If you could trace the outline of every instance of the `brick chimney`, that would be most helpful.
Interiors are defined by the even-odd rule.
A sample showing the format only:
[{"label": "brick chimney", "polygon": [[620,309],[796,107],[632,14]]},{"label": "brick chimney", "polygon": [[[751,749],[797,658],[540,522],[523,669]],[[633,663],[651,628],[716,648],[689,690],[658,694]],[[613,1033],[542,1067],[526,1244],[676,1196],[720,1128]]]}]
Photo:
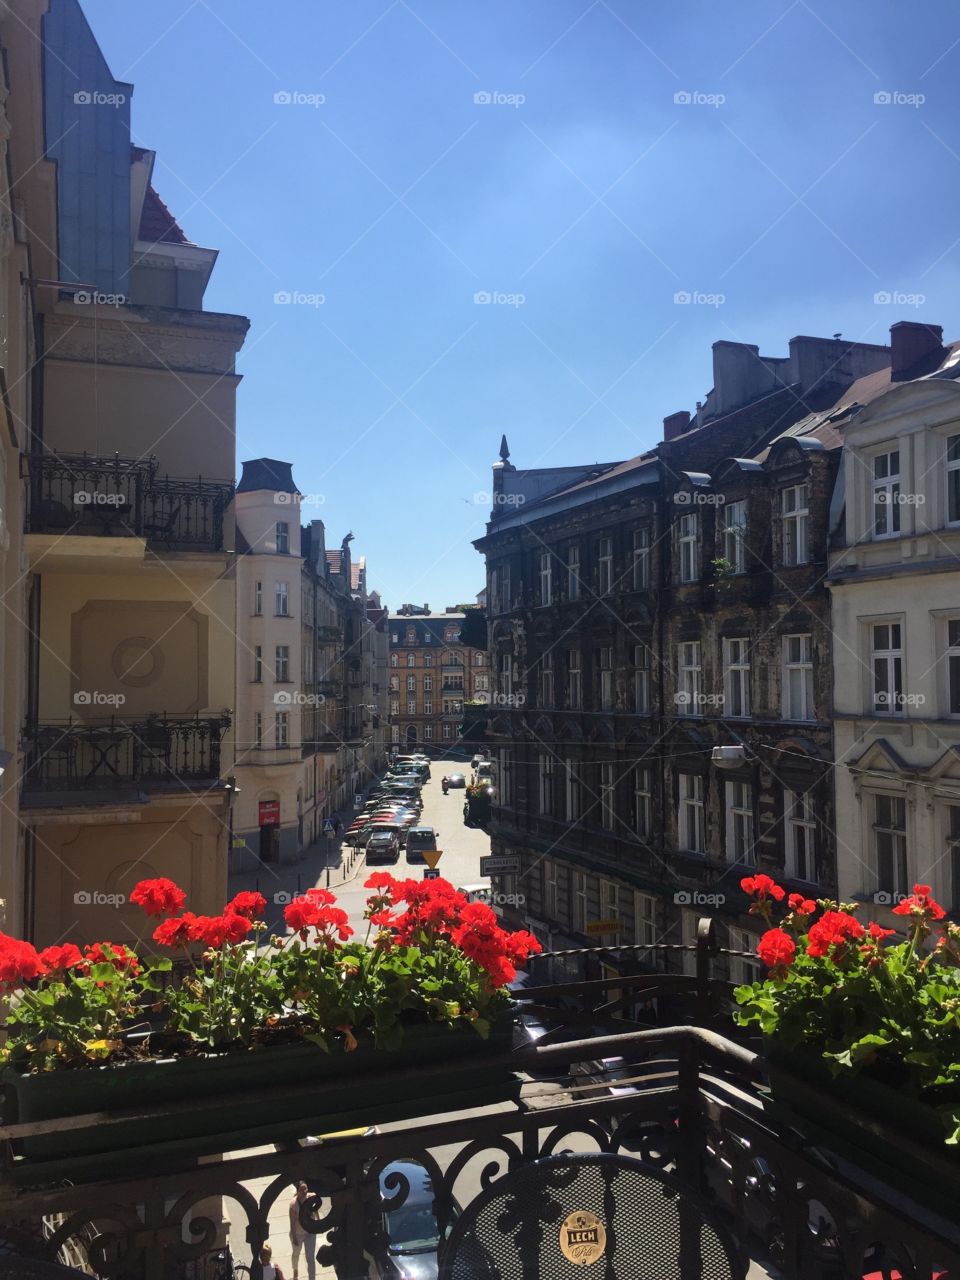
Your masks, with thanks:
[{"label": "brick chimney", "polygon": [[691,413],[685,410],[674,413],[663,419],[663,440],[668,441],[674,439],[690,430]]},{"label": "brick chimney", "polygon": [[891,364],[891,380],[901,380],[931,372],[938,364],[944,353],[942,342],[943,331],[941,326],[929,325],[911,321],[901,321],[892,325],[890,330],[892,359]]}]

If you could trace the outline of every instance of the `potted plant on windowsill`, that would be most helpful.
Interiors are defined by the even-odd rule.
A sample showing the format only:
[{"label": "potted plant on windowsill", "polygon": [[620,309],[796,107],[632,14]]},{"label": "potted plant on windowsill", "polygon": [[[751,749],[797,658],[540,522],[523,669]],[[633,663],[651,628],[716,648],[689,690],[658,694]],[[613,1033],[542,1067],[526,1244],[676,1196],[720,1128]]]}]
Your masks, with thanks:
[{"label": "potted plant on windowsill", "polygon": [[[508,1067],[492,1071],[483,1058],[509,1049],[511,1007],[506,985],[538,944],[530,934],[504,932],[489,906],[471,902],[444,880],[397,880],[386,872],[368,878],[367,936],[359,941],[329,890],[309,889],[284,909],[290,934],[267,938],[260,893],[240,893],[215,918],[184,911],[185,894],[167,879],[140,882],[131,898],[158,921],[152,936],[160,954],[149,955],[104,942],[81,950],[70,943],[38,952],[29,944],[0,934],[0,981],[10,1001],[3,1058],[7,1122],[130,1111],[124,1122],[26,1138],[21,1153],[31,1162],[57,1162],[61,1176],[71,1176],[74,1162],[119,1153],[211,1153],[271,1140],[287,1132],[343,1128],[349,1116],[368,1124],[437,1109],[496,1100],[515,1080]],[[432,1066],[474,1058],[477,1065],[422,1079],[411,1068],[425,1060]],[[171,955],[182,951],[187,967],[174,976]],[[378,1077],[369,1095],[359,1085],[365,1074]]]},{"label": "potted plant on windowsill", "polygon": [[[870,1151],[887,1176],[895,1166],[897,1179],[916,1185],[931,1184],[955,1197],[960,1187],[960,928],[950,921],[922,883],[892,910],[906,922],[907,937],[898,941],[894,930],[857,919],[859,904],[809,900],[799,893],[788,894],[766,874],[742,879],[741,886],[752,899],[751,911],[769,924],[756,950],[769,971],[765,980],[735,989],[738,1023],[759,1028],[764,1035],[772,1098],[776,1105],[856,1149]],[[825,1110],[825,1099],[841,1104]],[[775,923],[774,911],[786,913]]]}]

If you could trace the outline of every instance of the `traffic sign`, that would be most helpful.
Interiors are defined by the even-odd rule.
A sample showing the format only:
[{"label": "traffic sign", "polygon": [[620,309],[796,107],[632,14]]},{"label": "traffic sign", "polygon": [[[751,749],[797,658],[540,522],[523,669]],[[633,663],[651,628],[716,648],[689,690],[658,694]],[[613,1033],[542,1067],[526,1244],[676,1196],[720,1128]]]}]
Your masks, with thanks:
[{"label": "traffic sign", "polygon": [[618,920],[614,919],[610,920],[589,922],[586,927],[587,934],[614,934],[620,932],[620,924]]},{"label": "traffic sign", "polygon": [[425,861],[430,869],[435,869],[444,851],[435,849],[433,850],[423,850],[423,857]]},{"label": "traffic sign", "polygon": [[439,878],[440,872],[436,869],[427,867],[423,870],[423,879],[428,880]]},{"label": "traffic sign", "polygon": [[323,820],[323,825],[322,829],[324,834],[332,834],[335,830],[335,826],[331,817]]},{"label": "traffic sign", "polygon": [[519,874],[521,869],[520,858],[516,856],[506,855],[492,855],[480,858],[480,874],[485,877],[494,874]]},{"label": "traffic sign", "polygon": [[364,802],[364,796],[360,793],[354,793],[354,808],[361,808]]}]

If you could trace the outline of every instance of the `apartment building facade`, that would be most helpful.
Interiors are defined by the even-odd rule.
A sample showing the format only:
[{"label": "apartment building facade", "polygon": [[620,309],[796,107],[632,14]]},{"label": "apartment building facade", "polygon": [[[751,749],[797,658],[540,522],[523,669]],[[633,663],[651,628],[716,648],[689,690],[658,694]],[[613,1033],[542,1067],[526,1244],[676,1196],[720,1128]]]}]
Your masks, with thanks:
[{"label": "apartment building facade", "polygon": [[388,698],[392,745],[407,748],[415,746],[438,754],[459,744],[464,701],[485,699],[492,691],[486,649],[463,644],[460,637],[466,613],[451,607],[442,613],[431,613],[428,606],[404,605],[399,612],[390,614],[388,619],[389,641]]},{"label": "apartment building facade", "polygon": [[[750,950],[755,926],[738,884],[749,868],[767,869],[800,889],[832,892],[837,884],[832,783],[832,668],[829,596],[824,584],[839,440],[834,421],[852,393],[889,364],[888,348],[798,337],[785,360],[765,360],[755,348],[720,342],[714,349],[714,388],[694,419],[685,412],[665,419],[663,443],[629,462],[552,472],[516,470],[505,448],[494,471],[495,506],[486,536],[475,544],[487,559],[488,639],[496,691],[487,715],[487,741],[500,753],[500,792],[492,833],[494,852],[517,858],[521,873],[501,886],[525,899],[524,920],[552,950],[606,943],[612,967],[634,963],[638,953],[618,950],[617,943],[692,942],[698,916],[716,915],[734,949]],[[733,961],[734,978],[748,976],[747,962]]]},{"label": "apartment building facade", "polygon": [[936,897],[953,912],[960,910],[960,346],[944,346],[940,327],[903,322],[892,329],[892,375],[881,391],[843,426],[844,464],[838,496],[843,515],[830,561],[829,585],[835,634],[834,699],[839,880],[843,898],[866,900],[877,918],[893,927],[892,906],[918,882],[930,884]]},{"label": "apartment building facade", "polygon": [[238,566],[237,573],[237,797],[231,865],[238,869],[297,860],[304,848],[322,835],[324,820],[349,805],[385,762],[385,726],[381,713],[386,677],[385,612],[367,599],[365,561],[352,562],[349,535],[338,549],[327,549],[323,520],[300,527],[300,498],[289,462],[262,458],[245,462],[237,491]]},{"label": "apartment building facade", "polygon": [[[179,880],[199,911],[217,910],[225,891],[232,796],[235,583],[232,554],[236,359],[249,323],[244,317],[205,312],[202,301],[217,252],[191,243],[152,185],[155,155],[130,142],[130,86],[113,79],[76,0],[51,0],[51,4],[4,7],[17,81],[11,88],[14,207],[31,243],[31,282],[38,337],[32,373],[34,401],[29,436],[23,443],[28,652],[18,791],[5,787],[5,803],[16,797],[23,834],[21,920],[9,922],[40,942],[132,936],[143,926],[127,899],[136,879],[161,872]],[[30,100],[31,86],[42,86],[42,101]]]}]

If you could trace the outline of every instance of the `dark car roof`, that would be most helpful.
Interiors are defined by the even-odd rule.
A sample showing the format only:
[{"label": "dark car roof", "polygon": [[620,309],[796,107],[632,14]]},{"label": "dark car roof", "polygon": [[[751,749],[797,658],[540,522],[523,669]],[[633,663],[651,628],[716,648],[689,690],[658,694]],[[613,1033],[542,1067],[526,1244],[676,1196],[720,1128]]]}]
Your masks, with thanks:
[{"label": "dark car roof", "polygon": [[404,1205],[433,1203],[435,1198],[428,1172],[425,1167],[416,1162],[408,1160],[397,1160],[384,1167],[380,1175],[380,1185],[381,1195],[385,1198],[393,1198],[396,1194],[396,1188],[387,1188],[386,1181],[390,1173],[398,1173],[409,1182],[409,1191]]}]

